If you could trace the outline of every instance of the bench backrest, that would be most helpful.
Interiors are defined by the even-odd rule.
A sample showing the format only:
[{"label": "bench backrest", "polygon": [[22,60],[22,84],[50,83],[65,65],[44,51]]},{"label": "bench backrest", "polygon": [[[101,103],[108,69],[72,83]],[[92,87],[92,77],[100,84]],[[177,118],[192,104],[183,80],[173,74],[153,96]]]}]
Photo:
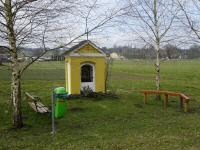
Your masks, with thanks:
[{"label": "bench backrest", "polygon": [[142,90],[139,92],[146,94],[157,94],[161,95],[161,94],[165,95],[174,96],[178,96],[184,99],[185,100],[190,100],[190,98],[185,95],[186,94],[174,92],[168,91],[154,90]]}]

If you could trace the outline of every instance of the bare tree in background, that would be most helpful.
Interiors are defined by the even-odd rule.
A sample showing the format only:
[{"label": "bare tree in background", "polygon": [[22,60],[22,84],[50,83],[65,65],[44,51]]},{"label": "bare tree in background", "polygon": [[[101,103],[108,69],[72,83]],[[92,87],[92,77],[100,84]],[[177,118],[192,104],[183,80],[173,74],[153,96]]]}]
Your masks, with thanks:
[{"label": "bare tree in background", "polygon": [[[78,13],[76,13],[81,7],[82,1],[84,4],[84,1],[76,0],[50,0],[46,1],[40,0],[0,0],[0,39],[2,47],[6,48],[11,57],[11,73],[12,71],[11,80],[11,97],[13,112],[13,125],[15,128],[19,128],[23,127],[23,123],[21,107],[21,98],[22,100],[21,91],[21,78],[25,70],[36,61],[45,54],[50,51],[65,47],[86,34],[85,30],[81,33],[71,35],[70,33],[75,33],[72,27],[79,21],[76,17]],[[118,15],[121,9],[113,11],[110,10],[104,13],[105,15],[100,18],[88,31],[87,29],[87,34],[100,27],[102,27],[110,20]],[[42,51],[36,58],[31,56],[26,56],[21,49],[22,46],[32,46],[36,45],[41,47]],[[25,55],[23,56],[29,58],[24,60],[23,62],[19,61],[19,55]],[[68,34],[68,38],[62,36],[63,32]],[[47,48],[47,44],[51,43],[50,48]],[[61,31],[60,36],[55,32]],[[70,26],[67,26],[66,22],[68,22]],[[64,43],[60,42],[64,39]],[[61,24],[64,24],[65,26],[61,26]],[[64,23],[61,22],[65,19]],[[71,20],[76,20],[74,22]]]},{"label": "bare tree in background", "polygon": [[4,65],[3,64],[2,61],[2,57],[0,55],[0,66]]},{"label": "bare tree in background", "polygon": [[164,46],[163,49],[166,55],[167,59],[176,59],[181,58],[181,51],[176,45],[168,44]]},{"label": "bare tree in background", "polygon": [[160,91],[160,58],[161,44],[170,40],[171,40],[172,36],[170,35],[170,31],[174,22],[175,18],[175,17],[178,12],[177,5],[176,7],[172,0],[127,0],[129,6],[130,6],[128,11],[126,15],[129,19],[132,19],[136,22],[132,24],[134,29],[133,29],[146,44],[151,45],[155,47],[156,57],[156,61],[155,65],[156,71],[156,89]]}]

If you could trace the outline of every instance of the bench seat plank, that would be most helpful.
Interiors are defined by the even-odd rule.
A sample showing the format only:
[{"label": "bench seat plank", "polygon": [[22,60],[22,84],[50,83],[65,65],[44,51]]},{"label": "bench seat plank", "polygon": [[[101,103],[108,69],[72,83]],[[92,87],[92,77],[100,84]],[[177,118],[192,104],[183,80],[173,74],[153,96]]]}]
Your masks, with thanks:
[{"label": "bench seat plank", "polygon": [[26,92],[27,93],[25,93],[29,101],[28,102],[28,103],[32,109],[36,112],[41,113],[47,113],[51,111],[47,108],[49,107],[47,107],[43,104],[35,99],[35,97]]}]

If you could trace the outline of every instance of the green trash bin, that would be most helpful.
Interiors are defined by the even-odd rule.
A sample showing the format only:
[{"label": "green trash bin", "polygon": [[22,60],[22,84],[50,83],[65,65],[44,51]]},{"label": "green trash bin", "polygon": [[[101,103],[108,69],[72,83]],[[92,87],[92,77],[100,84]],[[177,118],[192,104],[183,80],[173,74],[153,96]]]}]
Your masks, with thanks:
[{"label": "green trash bin", "polygon": [[55,118],[60,118],[64,117],[65,114],[67,110],[67,105],[66,101],[68,94],[65,89],[64,87],[57,87],[59,88],[55,88],[54,91],[55,107]]}]

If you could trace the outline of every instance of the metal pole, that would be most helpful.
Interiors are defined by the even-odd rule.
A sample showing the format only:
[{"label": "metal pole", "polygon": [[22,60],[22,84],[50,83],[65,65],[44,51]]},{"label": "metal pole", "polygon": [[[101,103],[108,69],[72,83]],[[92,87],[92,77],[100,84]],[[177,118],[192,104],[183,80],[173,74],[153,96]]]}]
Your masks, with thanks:
[{"label": "metal pole", "polygon": [[54,111],[54,105],[55,107],[54,102],[54,90],[53,88],[52,95],[52,132],[51,132],[54,136],[55,132],[55,124]]}]

